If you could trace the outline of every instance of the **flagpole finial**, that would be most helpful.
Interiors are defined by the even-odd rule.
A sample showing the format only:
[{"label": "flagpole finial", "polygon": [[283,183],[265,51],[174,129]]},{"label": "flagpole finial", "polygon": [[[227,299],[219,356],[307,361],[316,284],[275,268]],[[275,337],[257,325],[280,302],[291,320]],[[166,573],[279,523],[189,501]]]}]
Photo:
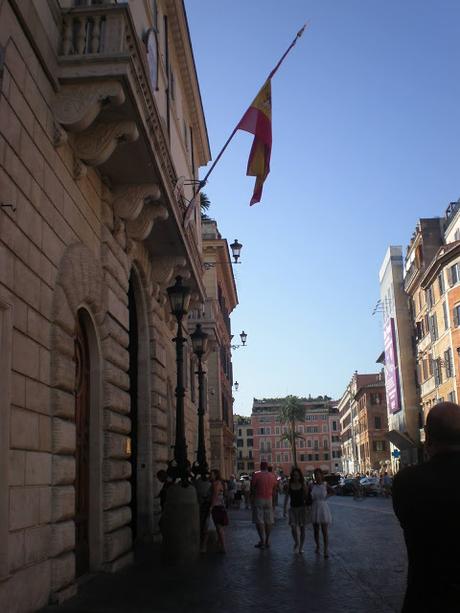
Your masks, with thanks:
[{"label": "flagpole finial", "polygon": [[309,24],[309,22],[308,20],[298,32],[296,38],[300,38],[302,36],[304,31]]}]

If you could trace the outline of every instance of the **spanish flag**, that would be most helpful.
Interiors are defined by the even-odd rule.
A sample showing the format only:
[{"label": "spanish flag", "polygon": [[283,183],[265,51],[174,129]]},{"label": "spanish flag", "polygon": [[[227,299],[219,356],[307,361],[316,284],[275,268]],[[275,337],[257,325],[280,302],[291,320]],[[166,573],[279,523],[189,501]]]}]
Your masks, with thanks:
[{"label": "spanish flag", "polygon": [[249,158],[247,168],[247,176],[255,176],[256,180],[253,194],[250,205],[260,202],[262,194],[262,190],[264,182],[268,175],[270,170],[270,160],[272,141],[271,114],[271,78],[268,78],[263,86],[237,126],[237,129],[243,130],[255,135]]}]

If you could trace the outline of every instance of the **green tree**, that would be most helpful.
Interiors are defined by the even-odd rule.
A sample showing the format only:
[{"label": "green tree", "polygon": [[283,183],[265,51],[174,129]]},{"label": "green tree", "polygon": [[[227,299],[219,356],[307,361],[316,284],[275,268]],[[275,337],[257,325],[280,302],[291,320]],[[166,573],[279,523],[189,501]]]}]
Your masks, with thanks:
[{"label": "green tree", "polygon": [[305,418],[305,408],[297,396],[288,395],[284,400],[280,408],[278,417],[281,423],[287,426],[287,432],[279,439],[282,440],[287,441],[291,448],[294,467],[298,468],[297,461],[297,450],[296,441],[305,437],[296,432],[296,426],[298,422],[304,422]]},{"label": "green tree", "polygon": [[208,217],[207,212],[208,211],[211,205],[211,203],[209,197],[204,192],[200,192],[200,200],[201,218],[204,219],[209,219],[209,215]]}]

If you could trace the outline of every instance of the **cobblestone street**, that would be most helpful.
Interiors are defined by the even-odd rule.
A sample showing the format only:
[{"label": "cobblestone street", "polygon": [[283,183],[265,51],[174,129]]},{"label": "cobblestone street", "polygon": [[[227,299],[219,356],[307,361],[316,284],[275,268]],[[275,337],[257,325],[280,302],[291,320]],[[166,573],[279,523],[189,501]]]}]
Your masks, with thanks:
[{"label": "cobblestone street", "polygon": [[259,551],[252,546],[258,541],[248,510],[231,511],[226,555],[211,553],[204,557],[188,572],[160,565],[157,551],[150,561],[143,561],[119,574],[99,576],[83,585],[78,596],[61,607],[48,607],[41,613],[106,613],[110,612],[157,613],[183,611],[190,613],[222,613],[254,611],[299,613],[306,611],[310,613],[382,613],[399,611],[404,593],[406,565],[402,533],[392,511],[391,500],[376,498],[355,501],[351,498],[334,498],[330,501],[333,517],[330,539],[330,557],[327,561],[314,553],[313,532],[309,527],[304,555],[293,554],[289,527],[282,517],[282,507],[277,507],[277,520],[270,549]]}]

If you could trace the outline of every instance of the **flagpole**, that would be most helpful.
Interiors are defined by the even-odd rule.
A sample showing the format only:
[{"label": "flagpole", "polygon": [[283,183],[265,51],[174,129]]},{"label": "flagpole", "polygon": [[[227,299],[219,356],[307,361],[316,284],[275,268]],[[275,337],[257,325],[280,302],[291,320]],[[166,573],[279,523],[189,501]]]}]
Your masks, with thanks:
[{"label": "flagpole", "polygon": [[[197,188],[195,188],[193,196],[188,208],[184,214],[184,221],[187,226],[187,220],[190,220],[192,211],[190,208],[194,202],[197,195],[206,184],[210,175],[221,158],[223,154],[238,130],[239,122],[238,123],[223,146],[203,179],[199,181]],[[305,29],[310,23],[306,22],[303,27],[299,30],[294,39],[282,56],[274,68],[270,73],[265,82],[272,78],[278,70],[281,65],[298,40],[302,35]]]},{"label": "flagpole", "polygon": [[[208,171],[202,181],[200,181],[199,188],[200,189],[205,185],[211,173],[220,159],[234,136],[238,130],[239,122],[227,140]],[[265,82],[273,77],[289,53],[295,45],[297,41],[302,35],[305,29],[309,25],[308,21],[299,31],[294,39],[274,68],[270,73]]]}]

